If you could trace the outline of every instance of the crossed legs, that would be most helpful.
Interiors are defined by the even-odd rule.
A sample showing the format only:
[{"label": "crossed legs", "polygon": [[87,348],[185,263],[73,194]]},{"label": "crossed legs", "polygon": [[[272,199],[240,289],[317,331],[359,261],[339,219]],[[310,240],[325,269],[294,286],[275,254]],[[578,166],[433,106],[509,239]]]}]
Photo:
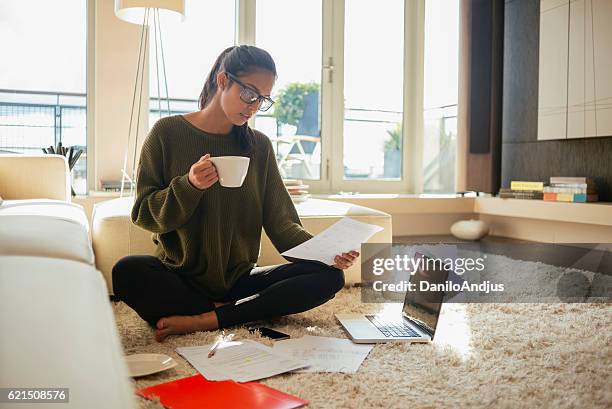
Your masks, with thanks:
[{"label": "crossed legs", "polygon": [[[113,269],[113,287],[116,299],[121,300],[137,312],[139,316],[156,329],[156,340],[161,341],[169,335],[224,328],[253,321],[302,312],[318,306],[332,298],[344,285],[344,275],[342,270],[312,262],[303,262],[272,266],[256,267],[252,272],[241,277],[222,300],[212,300],[206,297],[196,285],[180,275],[167,270],[161,261],[152,256],[127,256],[117,262]],[[248,297],[252,299],[236,304],[237,301]]]}]

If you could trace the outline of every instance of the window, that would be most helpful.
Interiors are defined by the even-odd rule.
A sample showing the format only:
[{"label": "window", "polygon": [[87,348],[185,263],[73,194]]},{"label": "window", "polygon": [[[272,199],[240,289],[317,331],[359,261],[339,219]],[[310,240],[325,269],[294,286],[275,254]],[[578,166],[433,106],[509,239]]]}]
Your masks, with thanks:
[{"label": "window", "polygon": [[343,179],[401,179],[403,93],[404,75],[403,62],[404,4],[403,0],[388,0],[383,5],[365,0],[352,0],[345,5],[344,42],[344,108]]},{"label": "window", "polygon": [[[458,34],[458,3],[454,0],[389,0],[380,4],[365,0],[235,0],[186,0],[186,16],[183,23],[162,19],[161,34],[151,30],[149,37],[149,116],[151,125],[162,116],[195,111],[200,91],[216,57],[226,47],[239,42],[257,45],[269,51],[277,63],[278,79],[273,91],[274,109],[253,118],[253,125],[271,138],[283,177],[306,179],[313,192],[454,192],[456,133]],[[87,0],[44,2],[30,0],[5,0],[0,3],[0,35],[6,39],[0,46],[4,58],[0,70],[0,151],[37,152],[60,141],[65,145],[75,145],[85,150],[73,172],[75,191],[86,192],[86,44]],[[60,13],[63,17],[61,24],[43,17]],[[170,97],[169,109],[158,102],[156,97]],[[168,82],[168,93],[158,78],[165,72]],[[164,59],[154,52],[163,43]]]},{"label": "window", "polygon": [[442,193],[455,192],[455,176],[457,125],[458,80],[458,46],[459,2],[452,0],[430,0],[426,2],[425,15],[425,27],[424,112],[423,169],[423,191],[431,193]]},{"label": "window", "polygon": [[272,139],[281,173],[287,178],[308,179],[317,180],[321,178],[321,122],[320,118],[321,104],[322,16],[322,0],[300,1],[257,0],[256,17],[256,45],[268,51],[275,60],[278,76],[273,97],[276,102],[271,111],[258,113],[255,119],[255,127]]},{"label": "window", "polygon": [[[161,15],[161,40],[158,32],[157,45],[163,43],[163,49],[170,102],[170,115],[181,114],[198,110],[198,99],[206,78],[216,59],[223,49],[234,45],[235,31],[235,2],[220,0],[186,0],[184,22],[177,19],[165,19]],[[152,23],[149,38],[150,115],[149,120],[151,127],[160,117],[169,115],[165,101],[158,104],[157,95],[165,99],[166,93],[163,84],[163,66],[161,53],[156,56],[155,31]],[[158,70],[159,65],[159,94],[158,91]]]},{"label": "window", "polygon": [[[187,0],[186,19],[183,23],[164,24],[162,28],[172,114],[196,110],[198,96],[212,63],[222,49],[235,42],[254,44],[270,52],[276,63],[278,76],[272,96],[277,102],[270,111],[258,113],[252,121],[253,126],[271,138],[282,175],[286,178],[306,179],[313,192],[454,192],[456,133],[458,43],[458,3],[454,0],[389,0],[381,4],[365,0],[241,0],[233,2]],[[150,52],[150,124],[168,113],[163,105],[159,110],[155,53]],[[193,50],[194,39],[206,39],[205,47]],[[152,32],[150,47],[155,48]]]},{"label": "window", "polygon": [[[34,0],[3,0],[0,5],[0,52],[2,59],[0,66],[0,153],[42,153],[41,149],[61,142],[64,147],[74,146],[84,152],[72,170],[72,184],[76,194],[86,194],[87,188],[86,74],[86,53],[87,19],[86,0],[64,0],[60,2],[49,2]],[[62,15],[62,22],[48,16]]]}]

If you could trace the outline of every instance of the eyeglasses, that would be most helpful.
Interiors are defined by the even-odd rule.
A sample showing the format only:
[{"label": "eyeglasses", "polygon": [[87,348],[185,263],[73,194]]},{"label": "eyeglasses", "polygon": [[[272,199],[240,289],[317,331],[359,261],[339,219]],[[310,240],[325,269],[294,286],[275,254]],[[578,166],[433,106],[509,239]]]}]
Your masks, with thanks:
[{"label": "eyeglasses", "polygon": [[251,104],[258,103],[259,105],[258,110],[264,112],[268,110],[275,102],[271,98],[261,95],[250,87],[241,82],[237,77],[232,74],[225,72],[226,76],[231,80],[237,83],[241,88],[240,95],[240,99],[244,102],[250,105]]}]

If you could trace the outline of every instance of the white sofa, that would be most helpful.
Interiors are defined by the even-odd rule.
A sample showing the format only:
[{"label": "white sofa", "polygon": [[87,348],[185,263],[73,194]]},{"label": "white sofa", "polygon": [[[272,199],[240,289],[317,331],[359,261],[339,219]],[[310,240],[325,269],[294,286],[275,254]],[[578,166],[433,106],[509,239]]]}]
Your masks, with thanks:
[{"label": "white sofa", "polygon": [[[95,258],[89,238],[88,220],[81,206],[70,203],[70,181],[66,159],[58,155],[0,155],[0,195],[5,200],[0,206],[0,336],[0,386],[7,387],[69,388],[69,402],[61,407],[80,408],[135,408],[135,400],[103,277],[95,266]],[[36,403],[33,407],[57,407],[57,403]]]},{"label": "white sofa", "polygon": [[[112,294],[112,268],[117,261],[124,256],[136,254],[154,254],[155,246],[151,238],[151,233],[136,226],[131,222],[130,215],[133,202],[133,197],[126,197],[97,203],[94,207],[92,225],[92,236],[97,268],[103,273],[107,283],[109,293]],[[391,243],[392,237],[392,220],[389,214],[376,210],[361,206],[326,200],[311,199],[296,205],[296,209],[305,228],[313,234],[317,234],[339,220],[344,217],[350,217],[356,220],[380,226],[384,229],[376,234],[367,242],[372,243]],[[281,256],[263,231],[262,232],[260,253],[257,264],[262,266],[287,263],[286,259]],[[360,276],[361,258],[358,258],[352,267],[345,271],[346,283],[350,284],[360,282]]]}]

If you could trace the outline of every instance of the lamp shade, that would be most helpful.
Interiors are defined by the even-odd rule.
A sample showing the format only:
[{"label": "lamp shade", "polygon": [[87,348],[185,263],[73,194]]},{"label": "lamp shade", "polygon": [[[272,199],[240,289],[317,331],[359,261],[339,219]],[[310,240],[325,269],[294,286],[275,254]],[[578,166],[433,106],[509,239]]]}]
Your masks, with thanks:
[{"label": "lamp shade", "polygon": [[185,15],[185,0],[115,0],[115,13],[117,17],[124,21],[140,25],[143,23],[145,10],[148,8],[154,8],[159,10],[160,16],[163,15],[176,20],[183,20]]}]

